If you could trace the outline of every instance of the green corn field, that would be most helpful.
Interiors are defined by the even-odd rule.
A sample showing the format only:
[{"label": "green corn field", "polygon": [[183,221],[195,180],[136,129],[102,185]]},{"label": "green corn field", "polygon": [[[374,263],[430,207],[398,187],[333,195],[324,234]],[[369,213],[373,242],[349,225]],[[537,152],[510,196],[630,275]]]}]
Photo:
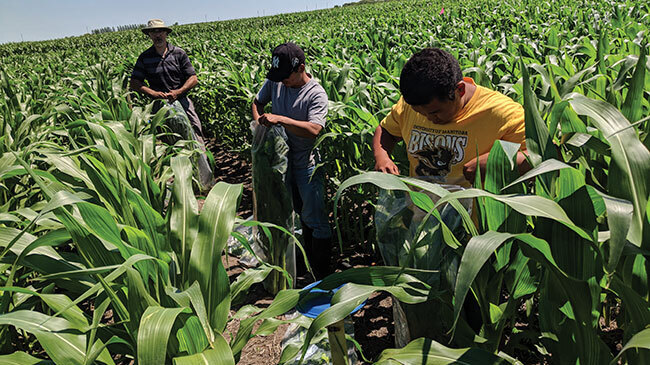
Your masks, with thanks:
[{"label": "green corn field", "polygon": [[[264,232],[289,232],[269,223],[248,221],[237,215],[244,184],[217,183],[198,206],[192,161],[201,151],[189,141],[167,142],[166,107],[153,114],[153,104],[127,89],[132,67],[150,41],[138,29],[46,41],[0,45],[0,364],[236,364],[245,346],[256,335],[270,333],[290,320],[308,328],[303,345],[283,348],[281,364],[305,354],[312,339],[376,292],[388,292],[413,320],[409,344],[386,349],[367,364],[650,364],[650,58],[650,3],[630,0],[470,0],[458,2],[402,0],[291,14],[176,26],[168,41],[187,50],[200,82],[191,95],[206,133],[222,147],[251,157],[250,106],[265,77],[274,45],[291,40],[305,49],[307,69],[325,89],[330,100],[327,126],[318,139],[338,245],[363,244],[376,251],[381,194],[407,195],[427,215],[414,236],[396,242],[398,264],[350,269],[327,276],[318,287],[329,290],[347,282],[332,298],[332,306],[315,319],[279,320],[305,297],[289,280],[264,309],[245,302],[247,291],[268,277],[289,278],[284,267],[264,262],[230,281],[222,260],[230,236],[250,250],[249,244],[235,229],[252,225]],[[487,171],[480,171],[473,188],[450,193],[433,183],[375,172],[371,143],[374,130],[399,97],[399,74],[408,57],[426,46],[443,48],[459,59],[464,75],[523,104],[525,110],[526,145],[532,170],[520,177],[514,162],[518,146],[497,140],[490,153]],[[440,213],[444,205],[459,209],[462,235],[446,226]],[[408,171],[405,149],[399,146],[393,155],[401,171]],[[460,199],[474,199],[477,220],[460,208]],[[241,321],[235,335],[225,330],[233,320]]]}]

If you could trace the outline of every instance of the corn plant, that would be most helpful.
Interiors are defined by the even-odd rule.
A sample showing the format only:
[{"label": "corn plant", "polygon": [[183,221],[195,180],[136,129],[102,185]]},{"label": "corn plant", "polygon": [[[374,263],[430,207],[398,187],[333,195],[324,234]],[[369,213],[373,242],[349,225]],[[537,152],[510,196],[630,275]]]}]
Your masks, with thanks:
[{"label": "corn plant", "polygon": [[[526,141],[533,170],[520,178],[515,167],[515,156],[519,146],[497,141],[490,152],[484,187],[447,194],[438,186],[412,179],[376,173],[367,173],[349,179],[340,186],[337,195],[350,186],[361,183],[371,183],[385,189],[407,191],[415,203],[431,215],[431,219],[441,219],[435,208],[456,199],[477,198],[480,215],[480,232],[459,248],[455,240],[444,236],[444,243],[457,250],[460,261],[448,306],[453,309],[452,324],[441,332],[450,331],[449,341],[458,346],[479,348],[492,353],[514,350],[522,339],[538,338],[536,346],[570,363],[599,363],[612,361],[621,356],[629,363],[644,363],[647,353],[637,350],[619,354],[612,353],[600,337],[602,321],[608,322],[614,307],[624,307],[617,317],[618,326],[623,329],[623,343],[632,342],[630,347],[647,348],[645,329],[648,322],[647,286],[637,279],[647,276],[643,251],[646,243],[648,191],[646,186],[650,176],[650,153],[624,114],[643,108],[642,92],[627,94],[623,103],[631,106],[620,111],[612,104],[571,92],[560,97],[541,115],[537,96],[532,92],[528,66],[521,62],[526,120]],[[555,133],[575,136],[573,118],[594,129],[601,143],[607,147],[604,186],[587,184],[586,166],[602,161],[602,156],[581,154],[583,161],[558,161],[553,142]],[[380,357],[386,361],[423,361],[428,356],[476,356],[476,349],[452,350],[428,341],[417,340],[400,351],[387,351]],[[461,310],[469,294],[479,306],[482,325],[476,333],[469,333]],[[515,312],[522,304],[529,306],[538,305],[537,313],[527,311],[529,318],[539,320],[539,329],[514,329]],[[641,47],[641,53],[630,83],[630,91],[645,83],[645,49]],[[436,204],[420,193],[410,191],[408,184],[440,196]],[[575,144],[565,142],[560,145],[565,156],[577,152]],[[434,244],[426,241],[411,243],[411,252]],[[549,134],[549,123],[554,117],[561,127]],[[503,343],[505,331],[512,331],[509,342]],[[499,363],[501,358],[485,359],[483,363]],[[534,184],[522,185],[533,178]],[[478,176],[476,185],[482,185]]]},{"label": "corn plant", "polygon": [[[211,190],[199,215],[192,185],[192,165],[186,152],[174,157],[175,151],[156,142],[156,126],[164,121],[165,109],[154,115],[140,109],[111,111],[103,97],[121,104],[124,100],[104,93],[81,107],[71,106],[63,118],[86,113],[88,119],[68,122],[67,129],[58,132],[68,147],[34,143],[17,152],[6,152],[3,159],[10,174],[3,175],[4,182],[20,177],[39,189],[31,189],[30,205],[10,210],[4,214],[1,234],[2,258],[8,274],[3,280],[0,321],[4,348],[14,353],[3,357],[3,361],[32,361],[28,348],[13,348],[14,344],[38,344],[55,363],[113,363],[112,352],[135,358],[141,363],[159,364],[172,359],[177,363],[192,363],[206,359],[222,363],[234,363],[234,354],[221,334],[229,320],[230,302],[241,297],[249,286],[264,279],[272,269],[267,266],[252,270],[231,286],[221,259],[225,244],[236,222],[235,212],[242,192],[241,185],[218,184]],[[114,313],[109,324],[103,317],[106,311]],[[175,177],[168,195],[167,181]],[[103,113],[89,113],[92,109]]]}]

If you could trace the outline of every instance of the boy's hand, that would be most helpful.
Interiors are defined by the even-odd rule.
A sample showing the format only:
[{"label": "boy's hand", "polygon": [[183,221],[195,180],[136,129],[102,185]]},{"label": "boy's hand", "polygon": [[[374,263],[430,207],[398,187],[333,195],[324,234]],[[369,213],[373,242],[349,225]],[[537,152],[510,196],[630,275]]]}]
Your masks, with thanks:
[{"label": "boy's hand", "polygon": [[[477,167],[477,158],[475,158],[466,163],[463,167],[463,173],[465,177],[469,182],[473,184],[475,178]],[[519,174],[522,175],[531,169],[531,168],[526,159],[527,153],[526,151],[519,151],[516,158]],[[481,173],[481,177],[483,181],[485,181],[487,166],[487,161],[490,153],[484,153],[478,157],[478,164],[480,164]]]},{"label": "boy's hand", "polygon": [[[467,162],[463,167],[463,174],[468,181],[473,184],[476,175],[477,165],[477,157]],[[484,180],[486,175],[486,169],[489,153],[486,153],[478,156],[478,162],[480,165],[482,177],[482,180]]]},{"label": "boy's hand", "polygon": [[385,159],[376,160],[375,169],[375,171],[378,171],[395,175],[400,175],[399,170],[393,161],[389,158],[385,158]]},{"label": "boy's hand", "polygon": [[259,123],[265,126],[269,127],[273,125],[281,123],[281,120],[282,116],[277,115],[269,113],[264,113],[266,114],[262,114],[258,120]]},{"label": "boy's hand", "polygon": [[463,174],[466,180],[471,181],[469,182],[473,183],[475,178],[476,172],[476,159],[474,159],[466,163],[463,167]]}]

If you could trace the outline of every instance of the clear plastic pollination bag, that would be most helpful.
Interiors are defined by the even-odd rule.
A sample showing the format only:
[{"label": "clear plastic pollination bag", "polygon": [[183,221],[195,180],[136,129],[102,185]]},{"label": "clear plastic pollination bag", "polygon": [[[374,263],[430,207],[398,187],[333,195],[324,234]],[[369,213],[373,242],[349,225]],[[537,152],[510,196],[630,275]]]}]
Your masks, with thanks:
[{"label": "clear plastic pollination bag", "polygon": [[[177,136],[167,136],[164,141],[170,144],[174,144],[180,140],[194,141],[198,141],[195,134],[188,117],[183,107],[180,102],[177,100],[172,103],[168,103],[166,104],[170,109],[164,124]],[[193,157],[194,161],[197,165],[198,171],[198,179],[202,189],[212,186],[213,173],[205,153],[202,153]],[[198,146],[203,150],[205,146]]]},{"label": "clear plastic pollination bag", "polygon": [[167,104],[171,109],[169,116],[165,121],[165,125],[166,125],[175,133],[179,135],[181,139],[186,140],[195,140],[193,130],[191,124],[187,115],[179,101],[175,101],[172,103]]},{"label": "clear plastic pollination bag", "polygon": [[[432,288],[432,292],[444,295],[452,295],[455,284],[460,258],[457,252],[444,241],[440,222],[432,215],[416,206],[407,192],[381,189],[376,206],[375,219],[377,243],[385,264],[392,266],[404,266],[412,268],[438,271],[424,279]],[[393,298],[393,310],[395,325],[395,336],[396,346],[402,347],[412,340],[421,337],[437,339],[449,329],[453,320],[453,309],[440,300],[432,299],[426,302],[414,305],[407,305],[399,302]],[[438,210],[443,222],[461,243],[466,235],[461,216],[451,204],[444,203]],[[459,199],[460,203],[471,217],[473,199]],[[464,190],[463,186],[438,184],[449,192]],[[427,191],[422,191],[435,203],[441,198]],[[416,177],[416,179],[436,183],[435,179],[428,177]],[[421,190],[412,187],[416,192]]]},{"label": "clear plastic pollination bag", "polygon": [[[289,162],[288,158],[289,148],[286,134],[283,127],[279,126],[265,127],[254,121],[251,125],[253,132],[252,156],[253,198],[253,214],[255,220],[274,224],[283,227],[293,234],[294,218],[292,202],[292,197],[287,188]],[[271,237],[267,237],[261,229],[257,229],[253,236],[255,240],[255,245],[261,249],[263,260],[271,264],[285,268],[290,274],[295,276],[295,256],[291,237],[278,229],[270,229]],[[282,275],[276,271],[272,271],[269,279],[265,282],[269,290],[273,292],[282,289]]]}]

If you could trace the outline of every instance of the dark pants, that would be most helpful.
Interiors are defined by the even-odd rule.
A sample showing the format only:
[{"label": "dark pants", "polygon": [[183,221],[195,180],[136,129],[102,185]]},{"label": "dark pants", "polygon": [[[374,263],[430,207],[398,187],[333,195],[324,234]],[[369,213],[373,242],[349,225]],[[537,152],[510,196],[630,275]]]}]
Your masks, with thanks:
[{"label": "dark pants", "polygon": [[315,166],[302,168],[291,167],[289,170],[289,178],[290,190],[293,194],[293,201],[294,211],[300,215],[301,221],[309,227],[313,232],[315,238],[330,239],[332,235],[326,212],[324,190],[324,179],[322,170],[315,171]]},{"label": "dark pants", "polygon": [[[290,168],[289,188],[293,196],[294,211],[300,215],[303,237],[304,249],[317,279],[322,279],[330,273],[331,239],[331,232],[325,209],[324,198],[324,181],[321,170],[314,173],[314,167],[302,169]],[[298,276],[304,275],[307,271],[300,254],[296,259]]]}]

